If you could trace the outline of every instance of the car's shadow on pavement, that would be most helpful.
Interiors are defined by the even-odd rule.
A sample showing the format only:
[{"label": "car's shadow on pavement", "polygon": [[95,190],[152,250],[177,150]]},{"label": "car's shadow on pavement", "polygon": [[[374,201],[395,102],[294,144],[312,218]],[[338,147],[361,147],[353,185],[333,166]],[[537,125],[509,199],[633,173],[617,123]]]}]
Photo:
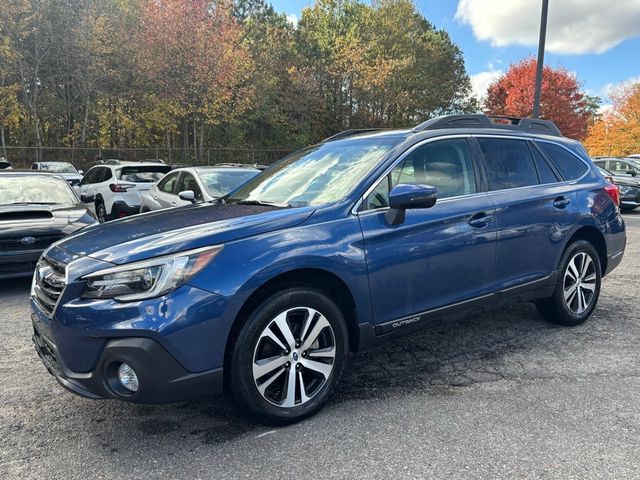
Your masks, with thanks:
[{"label": "car's shadow on pavement", "polygon": [[[457,323],[429,329],[401,337],[368,351],[352,355],[333,398],[325,410],[309,421],[321,421],[339,411],[343,413],[353,407],[355,415],[358,402],[394,397],[401,401],[402,395],[418,393],[437,396],[458,394],[465,388],[481,383],[501,381],[510,378],[523,378],[527,373],[526,363],[529,352],[551,342],[565,342],[568,329],[551,325],[540,318],[532,304],[524,304],[505,308],[499,311],[467,319]],[[246,434],[260,435],[273,429],[249,421],[227,398],[205,399],[160,406],[123,404],[115,401],[96,402],[80,399],[75,401],[78,408],[98,423],[112,424],[107,428],[113,432],[113,418],[125,417],[131,420],[120,426],[119,436],[156,437],[166,435],[168,439],[179,433],[183,439],[191,438],[202,444],[217,444],[231,441]],[[575,332],[588,326],[570,330]],[[128,431],[134,425],[136,431]]]}]

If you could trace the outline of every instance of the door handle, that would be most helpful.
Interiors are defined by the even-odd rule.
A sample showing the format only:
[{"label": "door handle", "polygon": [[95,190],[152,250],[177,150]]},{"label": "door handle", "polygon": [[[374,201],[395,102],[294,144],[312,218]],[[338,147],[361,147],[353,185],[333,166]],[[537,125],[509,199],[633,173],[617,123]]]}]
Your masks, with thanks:
[{"label": "door handle", "polygon": [[553,203],[554,207],[561,209],[565,208],[566,206],[570,204],[571,200],[568,198],[562,196],[557,198],[556,198]]},{"label": "door handle", "polygon": [[487,215],[483,212],[473,215],[469,221],[469,225],[475,228],[482,228],[488,225],[493,219],[493,215]]},{"label": "door handle", "polygon": [[175,202],[171,202],[169,203],[173,206],[177,206],[177,203]]}]

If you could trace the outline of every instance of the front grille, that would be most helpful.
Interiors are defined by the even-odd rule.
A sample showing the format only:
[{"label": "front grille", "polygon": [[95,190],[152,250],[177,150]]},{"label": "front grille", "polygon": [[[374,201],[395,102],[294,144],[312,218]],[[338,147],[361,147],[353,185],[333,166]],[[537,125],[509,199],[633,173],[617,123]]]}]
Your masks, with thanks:
[{"label": "front grille", "polygon": [[36,266],[35,277],[34,291],[36,299],[47,314],[51,315],[57,304],[58,300],[66,285],[66,275],[64,266],[46,259],[42,257]]},{"label": "front grille", "polygon": [[0,251],[6,252],[28,250],[43,250],[50,246],[53,243],[63,238],[64,234],[56,234],[52,235],[34,236],[22,235],[0,238]]}]

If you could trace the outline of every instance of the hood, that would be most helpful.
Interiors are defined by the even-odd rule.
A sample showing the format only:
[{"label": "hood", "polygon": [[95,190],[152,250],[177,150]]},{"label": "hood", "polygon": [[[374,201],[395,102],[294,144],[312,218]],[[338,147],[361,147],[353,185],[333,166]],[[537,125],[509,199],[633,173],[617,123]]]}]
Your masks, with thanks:
[{"label": "hood", "polygon": [[77,173],[55,173],[55,175],[59,176],[65,179],[82,179],[83,176],[81,174]]},{"label": "hood", "polygon": [[150,212],[91,227],[61,241],[56,245],[72,253],[91,257],[116,264],[126,263],[185,250],[223,243],[237,239],[294,226],[304,222],[314,211],[314,207],[286,208],[250,205],[223,205],[197,204],[178,208]]},{"label": "hood", "polygon": [[632,177],[628,177],[614,176],[613,179],[615,183],[616,184],[621,186],[640,187],[640,179],[637,179]]},{"label": "hood", "polygon": [[56,234],[66,235],[95,222],[93,218],[83,204],[63,204],[49,205],[27,204],[17,204],[15,205],[0,205],[0,237],[10,237],[16,235],[32,235],[36,236]]}]

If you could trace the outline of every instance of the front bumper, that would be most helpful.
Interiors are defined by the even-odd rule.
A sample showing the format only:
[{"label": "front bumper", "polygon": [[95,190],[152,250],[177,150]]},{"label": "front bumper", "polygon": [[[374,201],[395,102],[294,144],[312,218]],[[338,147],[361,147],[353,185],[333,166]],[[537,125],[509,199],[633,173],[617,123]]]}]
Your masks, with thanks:
[{"label": "front bumper", "polygon": [[[46,367],[64,388],[83,396],[93,398],[111,398],[140,403],[163,403],[219,394],[223,387],[223,368],[226,344],[231,326],[237,314],[236,306],[223,297],[185,284],[167,296],[138,302],[120,303],[113,300],[89,300],[80,298],[84,283],[72,282],[67,285],[52,311],[46,310],[35,295],[30,302],[36,350]],[[120,362],[132,365],[139,378],[140,388],[136,395],[121,389],[115,375]]]},{"label": "front bumper", "polygon": [[0,253],[0,279],[31,277],[33,274],[36,264],[42,253],[42,249],[35,250]]},{"label": "front bumper", "polygon": [[[178,361],[156,342],[148,338],[121,338],[108,341],[103,349],[95,368],[89,372],[74,372],[65,365],[54,343],[41,334],[34,321],[34,333],[32,339],[38,354],[47,369],[64,388],[78,395],[94,399],[112,398],[137,403],[149,403],[154,404],[178,401],[205,396],[221,394],[223,389],[223,368],[214,369],[196,373],[189,372],[180,365]],[[139,378],[139,388],[137,392],[130,392],[119,384],[116,373],[120,363],[127,363],[133,368]]]}]

